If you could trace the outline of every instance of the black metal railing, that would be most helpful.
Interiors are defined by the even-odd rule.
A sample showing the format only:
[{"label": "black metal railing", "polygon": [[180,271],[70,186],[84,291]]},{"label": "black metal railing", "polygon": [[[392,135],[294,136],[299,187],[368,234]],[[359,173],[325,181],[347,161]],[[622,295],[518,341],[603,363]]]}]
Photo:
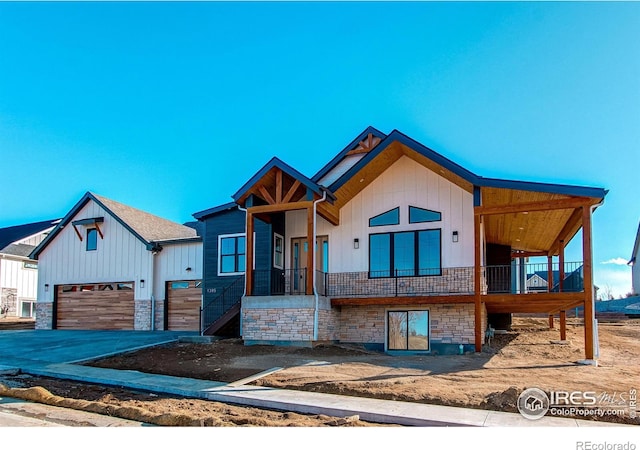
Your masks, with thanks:
[{"label": "black metal railing", "polygon": [[[474,293],[475,271],[473,267],[421,269],[417,273],[413,270],[352,272],[330,273],[316,271],[315,287],[319,295],[335,298],[344,297],[390,297],[440,295],[465,295]],[[565,262],[561,273],[559,263],[553,263],[551,267],[552,282],[549,287],[549,266],[545,263],[535,263],[485,266],[481,268],[481,293],[506,293],[519,294],[539,292],[581,292],[584,288],[582,268],[582,262]],[[307,269],[271,270],[253,271],[253,289],[251,295],[257,296],[306,294]]]},{"label": "black metal railing", "polygon": [[[559,263],[552,263],[551,267],[546,263],[533,263],[487,266],[485,270],[487,293],[513,293],[517,294],[541,292],[580,292],[584,290],[583,275],[583,262],[566,262],[561,267]],[[551,269],[551,280],[549,280],[549,269]]]},{"label": "black metal railing", "polygon": [[223,289],[221,293],[202,307],[200,312],[201,334],[212,324],[238,303],[241,299],[244,293],[244,289],[245,285],[244,280],[244,276],[240,276],[233,281],[233,282]]},{"label": "black metal railing", "polygon": [[253,285],[251,295],[256,296],[285,295],[300,294],[305,294],[306,290],[307,274],[306,268],[298,269],[287,269],[253,270]]}]

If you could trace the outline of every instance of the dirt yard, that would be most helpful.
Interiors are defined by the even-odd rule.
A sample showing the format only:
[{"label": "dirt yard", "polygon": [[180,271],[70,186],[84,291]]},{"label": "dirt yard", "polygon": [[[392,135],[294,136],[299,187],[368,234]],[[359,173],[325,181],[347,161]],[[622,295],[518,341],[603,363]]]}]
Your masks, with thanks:
[{"label": "dirt yard", "polygon": [[[584,358],[583,329],[580,324],[569,321],[566,344],[551,343],[559,339],[559,330],[549,330],[545,319],[515,318],[512,331],[495,337],[482,353],[448,356],[429,355],[419,356],[392,356],[349,346],[320,346],[312,349],[288,347],[258,346],[244,346],[240,340],[223,340],[208,344],[179,343],[140,351],[93,362],[92,366],[131,370],[228,382],[236,381],[274,367],[285,368],[252,384],[282,388],[504,411],[517,412],[516,402],[520,392],[529,387],[537,387],[546,391],[593,391],[597,394],[626,395],[640,384],[640,319],[599,325],[600,358],[598,367],[578,365],[577,361]],[[158,414],[169,413],[183,417],[181,425],[324,426],[371,426],[355,418],[339,418],[257,410],[200,400],[166,397],[111,388],[28,377],[4,379],[15,386],[42,386],[57,396],[101,402],[114,406],[130,406]],[[610,416],[594,419],[640,425],[640,420],[630,418],[626,413],[624,417]]]}]

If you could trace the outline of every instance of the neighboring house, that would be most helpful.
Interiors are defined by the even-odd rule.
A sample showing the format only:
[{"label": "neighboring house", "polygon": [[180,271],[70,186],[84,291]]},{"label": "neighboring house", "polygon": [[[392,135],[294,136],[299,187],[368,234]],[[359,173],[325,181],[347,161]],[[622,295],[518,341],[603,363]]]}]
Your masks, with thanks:
[{"label": "neighboring house", "polygon": [[[193,214],[205,224],[203,334],[216,334],[231,324],[248,344],[312,345],[325,341],[359,344],[386,351],[457,352],[462,349],[480,352],[489,320],[513,313],[544,313],[561,315],[561,335],[566,332],[566,310],[586,303],[587,318],[593,317],[591,212],[604,201],[606,190],[598,188],[482,178],[396,130],[387,135],[369,126],[310,179],[275,156],[232,196],[233,202]],[[546,256],[549,265],[564,258],[564,247],[583,228],[584,288],[581,292],[551,292],[531,294],[512,292],[510,266],[515,257]],[[586,359],[593,359],[593,322],[585,321]]]},{"label": "neighboring house", "polygon": [[633,249],[632,253],[632,257],[628,263],[632,268],[632,292],[636,295],[640,295],[640,224],[639,224]]},{"label": "neighboring house", "polygon": [[[552,286],[548,285],[549,274],[547,270],[537,271],[527,275],[526,287],[528,292],[557,292],[561,289],[565,292],[579,292],[583,290],[582,266],[581,264],[577,267],[565,267],[563,273],[558,270],[552,270]],[[562,276],[562,286],[560,286],[560,280]]]},{"label": "neighboring house", "polygon": [[37,300],[36,329],[42,329],[200,330],[202,260],[202,240],[194,226],[184,226],[89,192],[88,191],[32,253],[31,257],[38,260],[39,274]]},{"label": "neighboring house", "polygon": [[37,261],[29,258],[30,254],[60,220],[49,220],[39,222],[9,227],[0,229],[0,316],[34,317],[38,276]]}]

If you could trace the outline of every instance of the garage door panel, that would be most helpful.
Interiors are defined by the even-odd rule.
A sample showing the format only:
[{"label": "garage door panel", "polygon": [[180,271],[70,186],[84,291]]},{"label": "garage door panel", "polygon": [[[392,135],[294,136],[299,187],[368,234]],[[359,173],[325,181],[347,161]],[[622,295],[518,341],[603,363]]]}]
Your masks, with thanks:
[{"label": "garage door panel", "polygon": [[[134,315],[135,307],[133,290],[129,289],[123,290],[101,290],[67,291],[59,285],[57,300],[57,312],[56,329],[84,329],[107,330],[130,330],[134,328]],[[82,285],[86,287],[92,285]]]},{"label": "garage door panel", "polygon": [[200,327],[200,314],[202,290],[200,281],[182,281],[178,282],[169,282],[167,291],[168,295],[168,309],[167,313],[168,325],[168,330],[179,331],[199,331]]}]

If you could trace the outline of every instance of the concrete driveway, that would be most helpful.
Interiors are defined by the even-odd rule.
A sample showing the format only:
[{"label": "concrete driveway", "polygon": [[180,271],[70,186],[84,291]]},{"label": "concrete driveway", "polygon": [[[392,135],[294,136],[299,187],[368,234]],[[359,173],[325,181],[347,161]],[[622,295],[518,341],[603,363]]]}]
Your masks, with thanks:
[{"label": "concrete driveway", "polygon": [[166,331],[108,331],[42,330],[16,330],[14,331],[0,331],[0,366],[7,368],[23,368],[50,364],[69,363],[84,361],[175,341],[181,336],[196,336],[196,332]]}]

